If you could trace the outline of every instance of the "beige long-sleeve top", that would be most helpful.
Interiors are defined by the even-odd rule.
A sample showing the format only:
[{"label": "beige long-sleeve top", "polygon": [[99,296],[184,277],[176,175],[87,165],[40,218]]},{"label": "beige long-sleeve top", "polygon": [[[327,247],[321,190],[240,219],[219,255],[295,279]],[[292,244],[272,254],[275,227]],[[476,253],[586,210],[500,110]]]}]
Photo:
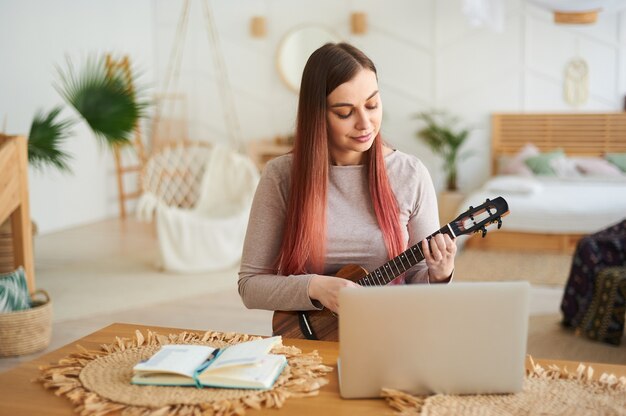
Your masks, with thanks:
[{"label": "beige long-sleeve top", "polygon": [[[244,245],[238,283],[239,293],[248,308],[272,310],[305,310],[320,309],[320,304],[311,300],[308,295],[308,286],[313,274],[278,276],[274,267],[281,243],[288,200],[292,154],[275,158],[266,165],[254,197]],[[389,260],[381,232],[374,211],[368,188],[367,169],[365,165],[347,166],[334,166],[330,167],[327,197],[327,235],[324,274],[333,275],[342,267],[349,264],[357,264],[370,271],[375,269]],[[399,206],[403,236],[410,247],[439,229],[438,213],[436,195],[431,178],[426,168],[418,158],[396,150],[385,156],[388,177]],[[423,261],[406,272],[406,283],[424,283],[428,281],[427,265]]]}]

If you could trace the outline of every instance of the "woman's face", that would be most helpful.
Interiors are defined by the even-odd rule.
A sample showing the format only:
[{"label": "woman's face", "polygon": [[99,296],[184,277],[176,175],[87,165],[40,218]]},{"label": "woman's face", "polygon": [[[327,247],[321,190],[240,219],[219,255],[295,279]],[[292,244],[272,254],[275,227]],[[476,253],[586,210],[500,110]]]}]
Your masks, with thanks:
[{"label": "woman's face", "polygon": [[364,154],[372,146],[373,142],[379,131],[382,117],[382,105],[378,91],[378,86],[375,73],[368,69],[361,69],[354,78],[338,86],[327,97],[327,118],[329,138],[329,149],[332,162],[337,165],[356,165],[362,163]]}]

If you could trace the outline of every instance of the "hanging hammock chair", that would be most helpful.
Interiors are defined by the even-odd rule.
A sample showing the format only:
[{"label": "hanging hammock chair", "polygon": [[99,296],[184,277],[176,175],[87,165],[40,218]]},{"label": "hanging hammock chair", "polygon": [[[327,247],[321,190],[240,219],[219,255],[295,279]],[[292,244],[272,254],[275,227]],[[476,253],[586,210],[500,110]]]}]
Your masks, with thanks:
[{"label": "hanging hammock chair", "polygon": [[[259,178],[258,170],[250,158],[224,145],[188,141],[159,143],[153,138],[153,153],[142,170],[142,183],[143,193],[137,205],[137,215],[141,220],[150,221],[155,217],[162,267],[167,270],[178,272],[198,272],[219,270],[233,266],[240,260],[251,203]],[[208,0],[203,0],[200,4],[204,12],[205,24],[216,70],[223,111],[231,146],[241,148],[240,129],[213,16]],[[190,14],[190,0],[185,0],[182,4],[180,16],[163,90],[167,96],[180,96],[171,92],[171,86],[177,84],[181,68],[183,46]],[[163,107],[157,103],[154,120],[156,127],[163,118]],[[181,137],[179,132],[172,137]]]},{"label": "hanging hammock chair", "polygon": [[183,143],[173,146],[165,147],[150,157],[144,168],[142,175],[143,194],[137,204],[137,217],[145,222],[155,218],[162,266],[165,270],[177,272],[198,272],[219,270],[231,267],[240,260],[251,203],[259,178],[258,170],[250,159],[222,145],[209,145],[198,143]]}]

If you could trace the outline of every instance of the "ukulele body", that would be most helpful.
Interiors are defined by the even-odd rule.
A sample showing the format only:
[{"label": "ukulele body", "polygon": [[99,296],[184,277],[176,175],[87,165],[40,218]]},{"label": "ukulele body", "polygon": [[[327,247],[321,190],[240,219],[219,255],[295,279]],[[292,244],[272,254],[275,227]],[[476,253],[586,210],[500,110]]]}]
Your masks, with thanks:
[{"label": "ukulele body", "polygon": [[[325,341],[338,341],[338,317],[325,307],[323,310],[312,310],[303,312],[307,315],[307,321],[311,327],[312,332],[315,334],[317,339]],[[272,323],[273,335],[280,335],[285,338],[296,338],[301,339],[305,338],[301,329],[299,311],[275,311],[273,316]],[[354,282],[367,275],[367,271],[358,265],[347,265],[340,269],[335,276],[353,281]]]}]

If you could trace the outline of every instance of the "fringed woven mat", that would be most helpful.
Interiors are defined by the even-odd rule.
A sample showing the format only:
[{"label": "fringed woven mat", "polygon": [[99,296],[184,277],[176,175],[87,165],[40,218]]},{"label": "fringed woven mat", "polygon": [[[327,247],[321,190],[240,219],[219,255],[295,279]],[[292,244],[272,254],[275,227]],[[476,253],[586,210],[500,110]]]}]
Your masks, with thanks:
[{"label": "fringed woven mat", "polygon": [[137,330],[134,338],[117,338],[114,344],[102,345],[100,351],[90,351],[78,346],[79,352],[72,354],[53,365],[39,367],[43,374],[36,380],[43,383],[45,388],[54,390],[56,395],[67,397],[75,406],[75,410],[82,415],[97,415],[120,412],[126,415],[193,415],[197,414],[222,415],[243,415],[247,408],[280,408],[289,397],[305,397],[317,395],[320,388],[329,381],[323,377],[333,368],[321,364],[322,360],[317,351],[305,355],[298,348],[280,345],[272,349],[272,353],[285,355],[288,363],[271,390],[226,389],[158,386],[140,386],[130,384],[133,366],[140,361],[149,357],[163,344],[202,344],[220,348],[232,344],[260,338],[242,334],[211,332],[201,334],[186,332],[165,336],[148,330],[147,337]]},{"label": "fringed woven mat", "polygon": [[592,380],[593,369],[580,364],[576,372],[572,374],[556,366],[545,368],[533,362],[532,370],[528,371],[524,383],[523,391],[516,394],[468,395],[450,395],[438,394],[430,396],[414,396],[392,389],[383,389],[382,394],[390,406],[403,416],[418,415],[422,416],[441,415],[473,415],[477,416],[506,415],[565,415],[569,416],[608,415],[626,415],[626,376],[618,378],[614,375],[602,374],[598,380]]}]

